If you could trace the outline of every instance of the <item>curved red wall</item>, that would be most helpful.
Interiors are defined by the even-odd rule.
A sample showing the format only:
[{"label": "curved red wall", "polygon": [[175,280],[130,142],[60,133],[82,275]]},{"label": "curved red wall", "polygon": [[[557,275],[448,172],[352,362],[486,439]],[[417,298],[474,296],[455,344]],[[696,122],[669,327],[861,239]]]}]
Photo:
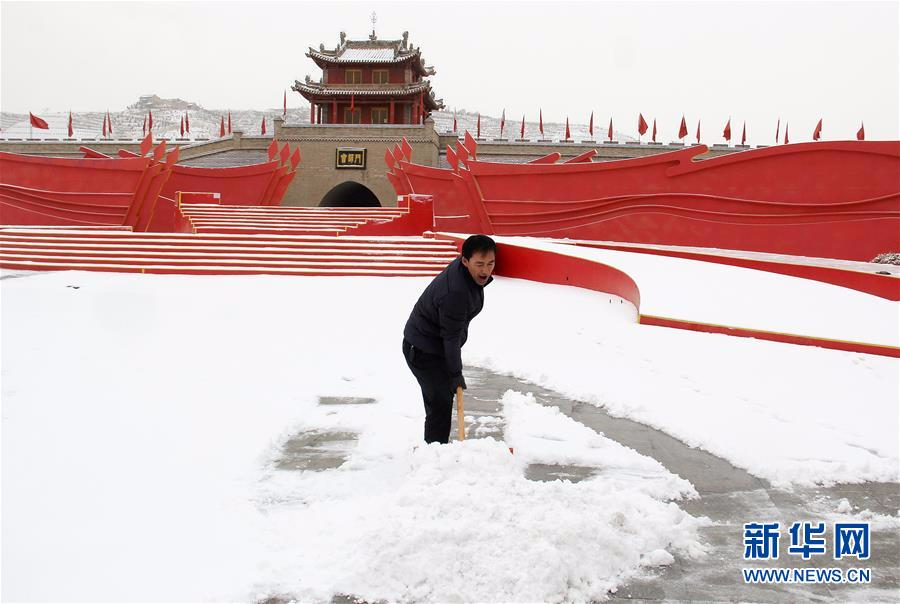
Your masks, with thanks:
[{"label": "curved red wall", "polygon": [[[900,251],[900,145],[899,141],[840,141],[793,144],[745,151],[696,162],[694,157],[708,150],[703,145],[641,158],[606,162],[563,164],[503,164],[470,160],[458,172],[466,185],[461,189],[447,187],[447,178],[415,181],[416,193],[434,194],[436,209],[446,202],[474,214],[482,207],[485,218],[479,221],[479,231],[504,235],[520,235],[734,249],[868,261],[881,252]],[[437,219],[436,229],[454,229],[454,224]],[[413,170],[401,162],[400,169],[409,176]]]},{"label": "curved red wall", "polygon": [[[497,243],[497,275],[521,278],[544,283],[569,285],[617,295],[629,301],[640,311],[640,295],[638,285],[627,273],[598,262],[545,250],[540,250],[504,243]],[[857,342],[852,342],[714,324],[640,314],[637,320],[640,324],[743,337],[749,337],[791,344],[815,346],[832,349],[900,358],[900,348]],[[437,238],[454,241],[460,250],[465,238],[438,232]]]}]

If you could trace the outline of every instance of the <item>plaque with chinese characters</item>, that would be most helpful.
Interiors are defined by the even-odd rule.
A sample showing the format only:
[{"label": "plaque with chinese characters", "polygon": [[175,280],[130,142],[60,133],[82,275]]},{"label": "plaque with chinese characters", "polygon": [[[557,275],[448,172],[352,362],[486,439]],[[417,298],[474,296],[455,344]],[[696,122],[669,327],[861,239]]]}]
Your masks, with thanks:
[{"label": "plaque with chinese characters", "polygon": [[366,153],[367,149],[363,148],[345,148],[341,147],[336,149],[335,168],[362,169],[366,169]]}]

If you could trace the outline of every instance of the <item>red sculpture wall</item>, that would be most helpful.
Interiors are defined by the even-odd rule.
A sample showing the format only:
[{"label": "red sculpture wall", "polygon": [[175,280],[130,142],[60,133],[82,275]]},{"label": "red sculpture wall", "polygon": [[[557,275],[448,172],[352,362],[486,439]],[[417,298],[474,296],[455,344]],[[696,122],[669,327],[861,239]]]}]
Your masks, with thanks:
[{"label": "red sculpture wall", "polygon": [[416,193],[432,194],[435,198],[436,229],[488,233],[722,248],[868,261],[881,252],[900,251],[900,141],[839,141],[794,144],[744,151],[695,162],[694,158],[708,149],[703,145],[641,158],[606,162],[559,164],[502,164],[466,159],[454,170],[423,169],[406,161],[395,161],[394,178]]}]

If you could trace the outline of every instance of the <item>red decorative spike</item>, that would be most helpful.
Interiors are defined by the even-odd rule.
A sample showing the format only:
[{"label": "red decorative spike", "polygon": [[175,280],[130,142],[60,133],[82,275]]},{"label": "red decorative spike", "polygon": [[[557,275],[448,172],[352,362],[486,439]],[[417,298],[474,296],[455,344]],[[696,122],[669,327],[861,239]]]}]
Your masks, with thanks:
[{"label": "red decorative spike", "polygon": [[147,134],[140,144],[140,152],[141,156],[146,156],[152,148],[152,133],[148,132]]},{"label": "red decorative spike", "polygon": [[165,155],[166,149],[166,141],[162,141],[153,151],[153,156],[154,160],[158,161],[162,161]]},{"label": "red decorative spike", "polygon": [[464,145],[467,150],[469,155],[474,158],[477,154],[477,143],[476,141],[467,130],[464,135]]},{"label": "red decorative spike", "polygon": [[412,148],[405,137],[402,140],[401,145],[402,151],[404,156],[406,157],[407,161],[412,162]]},{"label": "red decorative spike", "polygon": [[449,144],[446,151],[447,162],[448,161],[454,171],[458,171],[459,167],[458,166],[458,159],[456,154],[453,150]]}]

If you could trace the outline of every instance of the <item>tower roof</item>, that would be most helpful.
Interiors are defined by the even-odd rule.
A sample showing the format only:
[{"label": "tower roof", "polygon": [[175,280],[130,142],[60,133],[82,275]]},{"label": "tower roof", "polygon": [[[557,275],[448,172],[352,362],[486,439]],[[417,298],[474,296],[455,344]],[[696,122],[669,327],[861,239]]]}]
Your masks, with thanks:
[{"label": "tower roof", "polygon": [[328,64],[396,64],[410,62],[420,76],[435,75],[434,67],[425,65],[419,48],[410,46],[408,42],[408,32],[404,32],[401,40],[378,40],[374,33],[370,35],[368,40],[348,40],[344,32],[340,33],[340,43],[332,50],[326,50],[323,43],[317,50],[310,47],[307,56],[314,60],[319,67],[324,69]]},{"label": "tower roof", "polygon": [[353,85],[347,86],[341,85],[329,86],[321,83],[308,80],[304,82],[296,81],[291,89],[299,93],[305,98],[313,102],[320,102],[329,98],[340,97],[348,98],[352,96],[367,98],[394,98],[399,99],[417,98],[421,93],[426,110],[435,110],[444,108],[442,100],[435,98],[429,82],[424,80],[416,83],[390,86]]}]

